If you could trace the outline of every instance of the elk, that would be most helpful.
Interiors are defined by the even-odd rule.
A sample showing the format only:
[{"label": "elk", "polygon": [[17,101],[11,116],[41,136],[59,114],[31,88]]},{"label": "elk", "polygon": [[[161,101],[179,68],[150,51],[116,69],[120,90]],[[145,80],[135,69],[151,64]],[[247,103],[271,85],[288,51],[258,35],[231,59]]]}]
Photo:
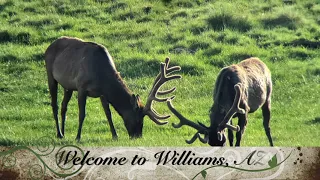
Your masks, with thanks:
[{"label": "elk", "polygon": [[[228,128],[228,138],[230,146],[233,146],[233,131],[236,131],[236,142],[235,146],[239,146],[247,124],[247,119],[248,113],[252,113],[261,107],[263,115],[263,126],[271,147],[273,143],[269,126],[271,110],[271,101],[272,87],[271,74],[269,69],[262,61],[257,58],[250,58],[244,60],[239,63],[223,68],[220,72],[217,78],[213,94],[213,100],[214,102],[210,110],[210,126],[208,127],[201,123],[200,122],[196,123],[187,119],[174,108],[170,99],[167,100],[167,104],[169,108],[173,113],[180,120],[178,124],[172,124],[174,128],[179,128],[184,125],[190,126],[198,131],[195,134],[190,140],[186,140],[187,143],[191,144],[198,138],[203,143],[207,143],[212,146],[225,146],[226,140],[225,133],[225,129]],[[238,117],[238,125],[236,126],[232,125],[232,117]],[[200,137],[202,133],[205,137]]]},{"label": "elk", "polygon": [[[174,66],[169,68],[169,58],[165,58],[165,63],[161,63],[160,72],[154,82],[146,102],[145,107],[141,102],[139,96],[132,93],[125,84],[116,68],[113,60],[106,48],[99,44],[91,42],[87,42],[77,38],[67,37],[60,37],[51,44],[47,49],[45,53],[45,62],[47,73],[49,90],[51,97],[51,104],[57,132],[57,138],[63,138],[64,134],[67,108],[68,103],[72,96],[73,91],[78,91],[79,125],[76,140],[80,142],[82,128],[85,116],[86,97],[100,98],[106,116],[110,127],[113,139],[117,139],[118,136],[114,127],[109,106],[110,103],[122,118],[130,138],[142,137],[143,119],[146,115],[158,125],[163,125],[168,123],[164,120],[169,118],[171,115],[159,115],[152,106],[152,101],[165,102],[168,98],[158,98],[157,95],[165,95],[173,92],[177,89],[174,87],[168,90],[163,91],[159,91],[160,87],[168,81],[181,78],[180,75],[167,76],[176,71],[181,71],[180,66]],[[61,106],[62,129],[60,130],[58,118],[57,91],[59,83],[64,89],[64,95]]]}]

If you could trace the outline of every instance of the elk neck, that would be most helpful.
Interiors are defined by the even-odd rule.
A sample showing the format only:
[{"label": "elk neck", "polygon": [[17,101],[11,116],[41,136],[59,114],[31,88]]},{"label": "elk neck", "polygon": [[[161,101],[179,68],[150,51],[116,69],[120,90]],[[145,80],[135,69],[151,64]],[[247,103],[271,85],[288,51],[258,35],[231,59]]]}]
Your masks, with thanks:
[{"label": "elk neck", "polygon": [[223,119],[231,107],[234,101],[235,97],[236,92],[235,94],[234,86],[238,83],[239,83],[243,84],[244,92],[242,93],[246,94],[247,92],[246,85],[247,87],[246,80],[246,74],[243,69],[243,68],[237,65],[232,65],[230,66],[222,69],[219,74],[216,81],[213,95],[213,99],[214,103],[211,108],[210,111],[210,117],[211,125],[212,127],[216,127]]},{"label": "elk neck", "polygon": [[120,76],[119,73],[117,73],[115,74],[116,78],[113,78],[112,87],[111,86],[108,92],[108,100],[110,103],[121,116],[127,111],[133,109],[133,107],[131,103],[131,97],[133,93],[131,92],[123,80]]}]

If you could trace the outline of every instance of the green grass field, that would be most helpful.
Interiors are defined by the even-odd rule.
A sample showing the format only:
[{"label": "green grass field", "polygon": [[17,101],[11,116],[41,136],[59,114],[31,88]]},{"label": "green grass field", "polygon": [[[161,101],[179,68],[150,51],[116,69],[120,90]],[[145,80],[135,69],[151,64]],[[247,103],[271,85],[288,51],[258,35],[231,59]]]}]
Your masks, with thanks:
[{"label": "green grass field", "polygon": [[[220,69],[251,56],[258,57],[267,64],[272,73],[273,84],[271,128],[275,146],[320,146],[320,30],[320,2],[315,0],[298,1],[262,0],[251,1],[187,0],[79,0],[75,1],[57,0],[18,0],[12,1],[0,0],[0,145],[8,146],[15,145],[44,145],[52,142],[38,139],[45,136],[53,138],[56,144],[77,144],[75,140],[78,126],[78,111],[75,93],[68,107],[65,137],[62,141],[56,138],[56,131],[51,109],[44,60],[44,52],[50,43],[60,36],[72,36],[103,44],[113,57],[118,70],[130,89],[145,102],[153,81],[159,70],[159,65],[167,56],[171,58],[171,63],[182,67],[181,74],[184,79],[171,81],[166,87],[177,86],[176,98],[173,102],[174,106],[188,118],[209,125],[209,109],[213,103],[212,96],[215,81]],[[158,126],[145,116],[143,138],[134,140],[130,140],[121,117],[112,109],[115,127],[119,135],[119,141],[113,141],[110,130],[99,99],[89,98],[87,102],[87,115],[84,123],[80,145],[89,146],[190,146],[184,142],[193,136],[195,130],[188,127],[174,129],[170,124],[179,120],[171,116],[169,125]],[[242,141],[242,146],[269,146],[262,124],[262,113],[259,109],[255,114],[250,114],[247,128]],[[165,103],[158,103],[154,105],[160,113],[170,113]],[[59,105],[62,99],[62,88],[59,87]],[[192,146],[209,146],[196,141]]]}]

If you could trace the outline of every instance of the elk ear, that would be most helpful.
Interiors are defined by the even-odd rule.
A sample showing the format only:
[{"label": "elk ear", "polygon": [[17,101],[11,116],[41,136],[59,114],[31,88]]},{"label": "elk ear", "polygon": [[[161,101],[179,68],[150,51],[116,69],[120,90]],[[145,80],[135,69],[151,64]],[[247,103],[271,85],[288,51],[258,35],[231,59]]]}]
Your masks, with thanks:
[{"label": "elk ear", "polygon": [[138,102],[140,101],[139,95],[135,96],[137,95],[132,94],[130,101],[130,102],[133,107],[133,109],[135,109],[139,108]]},{"label": "elk ear", "polygon": [[136,95],[136,101],[140,103],[140,96],[138,95]]}]

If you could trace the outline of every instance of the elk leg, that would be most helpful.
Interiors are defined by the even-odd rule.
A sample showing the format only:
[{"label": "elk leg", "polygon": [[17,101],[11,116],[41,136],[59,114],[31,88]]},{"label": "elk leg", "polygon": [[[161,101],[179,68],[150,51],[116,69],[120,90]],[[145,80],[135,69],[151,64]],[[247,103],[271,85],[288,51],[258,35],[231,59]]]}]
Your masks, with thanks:
[{"label": "elk leg", "polygon": [[[233,145],[234,138],[233,131],[229,129],[228,129],[228,135],[229,143],[232,148]],[[231,118],[230,123],[232,126],[232,120]]]},{"label": "elk leg", "polygon": [[236,133],[236,142],[235,146],[240,146],[240,143],[246,127],[247,121],[247,110],[245,114],[239,114],[238,117],[238,124],[240,128],[240,131]]},{"label": "elk leg", "polygon": [[63,136],[60,130],[60,128],[58,120],[58,110],[57,99],[58,83],[54,79],[49,77],[48,80],[49,89],[51,97],[51,103],[53,114],[55,120],[57,132],[57,137],[59,138],[63,138]]},{"label": "elk leg", "polygon": [[79,142],[81,138],[81,133],[84,120],[85,116],[85,108],[86,104],[87,92],[79,90],[78,93],[78,98],[79,114],[79,124],[78,131],[77,135],[76,140]]},{"label": "elk leg", "polygon": [[61,114],[62,122],[61,127],[62,127],[61,131],[64,136],[65,125],[66,115],[67,110],[67,106],[72,96],[73,91],[65,89],[64,90],[64,95],[63,100],[61,106]]},{"label": "elk leg", "polygon": [[114,127],[114,125],[112,119],[111,110],[110,112],[109,104],[105,97],[103,96],[101,97],[100,98],[101,102],[103,107],[108,121],[112,134],[112,138],[115,140],[119,139],[118,138],[118,136]]},{"label": "elk leg", "polygon": [[263,125],[270,144],[270,146],[273,146],[273,141],[271,136],[271,132],[269,122],[270,124],[271,110],[270,112],[271,108],[271,104],[270,100],[267,100],[265,104],[262,106],[263,120]]}]

